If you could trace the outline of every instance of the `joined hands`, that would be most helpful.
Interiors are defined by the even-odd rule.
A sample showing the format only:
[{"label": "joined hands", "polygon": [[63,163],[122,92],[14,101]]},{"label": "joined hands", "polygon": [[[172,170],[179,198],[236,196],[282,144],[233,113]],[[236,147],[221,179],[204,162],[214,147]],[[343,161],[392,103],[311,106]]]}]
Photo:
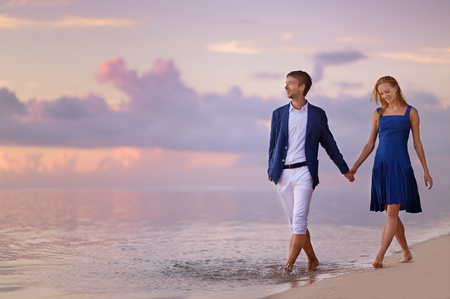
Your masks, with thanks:
[{"label": "joined hands", "polygon": [[346,173],[344,175],[348,180],[350,182],[356,181],[355,180],[354,174],[356,173],[356,169],[355,171],[353,168],[351,169]]}]

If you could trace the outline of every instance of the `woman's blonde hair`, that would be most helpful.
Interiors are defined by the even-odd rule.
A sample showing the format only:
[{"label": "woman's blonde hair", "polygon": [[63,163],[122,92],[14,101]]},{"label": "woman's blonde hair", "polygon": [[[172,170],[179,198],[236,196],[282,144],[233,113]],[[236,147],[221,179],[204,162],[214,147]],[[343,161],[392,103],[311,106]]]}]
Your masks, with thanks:
[{"label": "woman's blonde hair", "polygon": [[389,83],[391,87],[396,87],[398,88],[397,95],[401,105],[403,106],[404,105],[408,106],[408,103],[407,103],[400,87],[396,79],[390,76],[385,76],[380,78],[379,78],[374,87],[371,98],[371,101],[373,101],[377,104],[381,104],[381,108],[379,111],[379,115],[381,115],[387,107],[387,103],[382,97],[378,90],[379,85],[383,84],[384,83]]}]

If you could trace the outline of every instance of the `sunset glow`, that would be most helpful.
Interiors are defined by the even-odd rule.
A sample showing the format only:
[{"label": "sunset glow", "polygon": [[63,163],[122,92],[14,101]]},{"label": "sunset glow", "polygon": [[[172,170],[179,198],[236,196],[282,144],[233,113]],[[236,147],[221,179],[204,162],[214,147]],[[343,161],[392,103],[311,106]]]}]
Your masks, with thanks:
[{"label": "sunset glow", "polygon": [[[20,0],[0,2],[0,41],[2,45],[0,76],[0,187],[114,186],[207,185],[245,185],[266,186],[267,153],[271,114],[274,109],[288,102],[284,89],[285,74],[294,69],[303,69],[313,76],[313,84],[308,100],[326,110],[330,127],[347,162],[351,164],[366,141],[372,111],[377,107],[368,101],[373,85],[380,76],[391,75],[398,79],[409,103],[420,110],[422,139],[432,172],[442,173],[445,181],[449,160],[450,135],[445,128],[449,118],[450,95],[450,50],[447,13],[450,7],[447,1],[411,3],[407,1],[384,2],[392,8],[380,19],[378,13],[383,3],[370,4],[353,1],[338,4],[333,1],[297,4],[294,0],[261,5],[256,9],[248,2],[174,2],[134,1]],[[326,181],[340,183],[340,176],[321,151],[321,172]],[[410,145],[412,160],[417,160]],[[421,171],[419,163],[414,162],[414,167]],[[410,18],[410,12],[416,12],[414,20]],[[299,19],[298,13],[308,11]]]}]

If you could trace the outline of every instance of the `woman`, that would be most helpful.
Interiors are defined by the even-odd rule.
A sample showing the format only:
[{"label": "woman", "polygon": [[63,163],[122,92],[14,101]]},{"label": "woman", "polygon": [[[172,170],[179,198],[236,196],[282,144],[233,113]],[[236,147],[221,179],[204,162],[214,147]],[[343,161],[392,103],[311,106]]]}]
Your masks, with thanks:
[{"label": "woman", "polygon": [[405,235],[404,227],[399,217],[399,210],[405,210],[410,213],[416,213],[421,212],[420,200],[416,183],[408,152],[407,145],[410,129],[412,132],[414,147],[423,168],[425,185],[430,189],[434,185],[428,169],[424,152],[420,137],[418,111],[407,104],[398,83],[393,77],[385,76],[377,81],[372,94],[371,101],[375,101],[376,104],[381,103],[381,107],[375,110],[372,116],[371,129],[369,139],[350,171],[353,175],[374,149],[378,134],[380,138],[372,171],[371,211],[386,211],[387,219],[382,235],[380,249],[372,265],[376,268],[383,268],[383,260],[386,252],[395,236],[403,251],[403,256],[399,263],[404,263],[412,260],[412,255],[408,247]]}]

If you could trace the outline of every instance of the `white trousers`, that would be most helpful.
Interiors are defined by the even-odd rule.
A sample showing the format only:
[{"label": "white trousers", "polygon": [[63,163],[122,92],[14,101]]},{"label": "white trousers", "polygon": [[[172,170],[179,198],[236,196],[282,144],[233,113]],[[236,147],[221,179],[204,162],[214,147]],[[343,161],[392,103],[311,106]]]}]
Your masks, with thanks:
[{"label": "white trousers", "polygon": [[284,206],[286,214],[288,218],[292,233],[295,234],[306,234],[308,217],[313,190],[313,181],[307,166],[291,169],[284,169],[276,186]]}]

